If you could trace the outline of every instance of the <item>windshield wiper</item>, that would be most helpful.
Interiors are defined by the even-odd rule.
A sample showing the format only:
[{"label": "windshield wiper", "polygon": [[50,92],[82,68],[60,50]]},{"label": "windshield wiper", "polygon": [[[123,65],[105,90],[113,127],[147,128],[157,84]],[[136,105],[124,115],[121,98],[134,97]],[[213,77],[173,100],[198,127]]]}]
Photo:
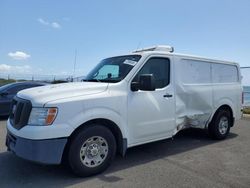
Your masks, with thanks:
[{"label": "windshield wiper", "polygon": [[103,82],[112,83],[116,83],[122,80],[107,79],[104,80],[100,80]]},{"label": "windshield wiper", "polygon": [[104,79],[101,80],[97,79],[82,79],[82,81],[87,82],[99,82],[112,83],[116,83],[122,80],[118,80]]},{"label": "windshield wiper", "polygon": [[92,82],[101,82],[101,80],[95,79],[84,79],[81,81]]}]

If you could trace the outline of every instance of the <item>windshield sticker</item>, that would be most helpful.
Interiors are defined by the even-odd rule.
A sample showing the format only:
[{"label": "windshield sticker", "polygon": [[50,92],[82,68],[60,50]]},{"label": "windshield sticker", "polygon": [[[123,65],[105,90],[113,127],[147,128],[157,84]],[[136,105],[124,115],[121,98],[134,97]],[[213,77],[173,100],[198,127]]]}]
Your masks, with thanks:
[{"label": "windshield sticker", "polygon": [[131,60],[129,60],[128,59],[124,61],[123,64],[127,64],[133,66],[138,62]]}]

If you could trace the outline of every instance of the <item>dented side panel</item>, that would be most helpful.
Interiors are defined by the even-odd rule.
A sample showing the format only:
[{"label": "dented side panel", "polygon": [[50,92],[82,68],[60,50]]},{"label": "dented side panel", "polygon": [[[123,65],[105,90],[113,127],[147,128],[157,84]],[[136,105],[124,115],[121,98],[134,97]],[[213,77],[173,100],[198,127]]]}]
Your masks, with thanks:
[{"label": "dented side panel", "polygon": [[220,106],[227,105],[233,110],[233,115],[236,120],[240,118],[241,100],[241,92],[240,73],[236,64],[218,64],[213,62],[191,59],[187,59],[180,57],[175,57],[175,78],[176,86],[175,90],[176,94],[176,120],[177,130],[175,133],[184,128],[190,127],[199,128],[206,128],[213,115]]},{"label": "dented side panel", "polygon": [[176,56],[176,66],[175,64],[176,70],[176,124],[179,130],[187,127],[204,128],[206,125],[212,113],[213,109],[213,96],[211,83],[211,72],[210,63],[205,63],[200,66],[201,62],[190,60],[183,60]]}]

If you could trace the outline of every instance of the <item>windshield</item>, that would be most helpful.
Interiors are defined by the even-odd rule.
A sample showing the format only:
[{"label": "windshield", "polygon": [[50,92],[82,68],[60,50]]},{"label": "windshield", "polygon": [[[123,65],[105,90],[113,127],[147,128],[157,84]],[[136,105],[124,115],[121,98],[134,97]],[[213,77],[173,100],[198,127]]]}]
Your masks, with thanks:
[{"label": "windshield", "polygon": [[126,77],[126,76],[130,71],[136,64],[140,59],[142,57],[139,55],[129,55],[127,56],[121,56],[108,58],[103,60],[89,73],[84,81],[104,82],[106,82],[115,83],[120,81]]}]

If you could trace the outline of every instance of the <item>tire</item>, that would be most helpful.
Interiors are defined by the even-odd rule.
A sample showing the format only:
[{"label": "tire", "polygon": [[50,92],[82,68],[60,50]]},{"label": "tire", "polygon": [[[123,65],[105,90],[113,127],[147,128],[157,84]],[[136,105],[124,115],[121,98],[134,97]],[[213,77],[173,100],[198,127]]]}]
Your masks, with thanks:
[{"label": "tire", "polygon": [[107,128],[100,125],[94,124],[82,129],[73,138],[69,146],[68,153],[68,164],[72,171],[72,172],[81,177],[85,177],[97,174],[102,172],[107,169],[110,165],[115,156],[116,152],[116,141],[114,136],[111,131]]},{"label": "tire", "polygon": [[221,140],[225,139],[228,135],[230,131],[230,127],[232,126],[232,118],[230,112],[226,110],[219,110],[215,115],[209,125],[208,130],[209,135],[214,139]]}]

